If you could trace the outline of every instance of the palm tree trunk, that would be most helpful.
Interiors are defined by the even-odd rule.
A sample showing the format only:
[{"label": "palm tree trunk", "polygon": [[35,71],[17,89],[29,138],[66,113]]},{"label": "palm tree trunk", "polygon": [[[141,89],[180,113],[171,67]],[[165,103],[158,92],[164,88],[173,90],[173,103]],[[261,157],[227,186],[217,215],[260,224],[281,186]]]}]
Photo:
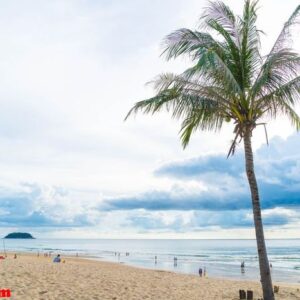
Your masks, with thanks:
[{"label": "palm tree trunk", "polygon": [[259,262],[261,281],[263,293],[264,300],[275,300],[274,296],[271,277],[269,264],[265,242],[264,235],[262,220],[258,188],[255,174],[254,170],[253,155],[251,142],[252,128],[246,126],[243,139],[244,141],[245,158],[246,170],[247,176],[251,192],[252,204],[253,208],[254,222],[256,235],[257,247]]}]

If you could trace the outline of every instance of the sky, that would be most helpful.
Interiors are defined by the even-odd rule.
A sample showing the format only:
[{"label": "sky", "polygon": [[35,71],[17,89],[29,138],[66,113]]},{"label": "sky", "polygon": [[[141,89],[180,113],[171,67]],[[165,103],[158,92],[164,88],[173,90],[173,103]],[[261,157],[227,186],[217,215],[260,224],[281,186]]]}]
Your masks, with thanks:
[{"label": "sky", "polygon": [[[186,61],[167,62],[160,56],[162,39],[172,31],[184,27],[195,29],[200,15],[207,2],[203,0],[77,0],[21,1],[14,0],[0,2],[0,186],[0,237],[12,231],[27,231],[40,238],[158,238],[255,238],[254,234],[249,190],[244,172],[243,150],[241,146],[235,156],[227,160],[226,155],[232,136],[232,127],[226,127],[219,133],[196,132],[188,148],[183,151],[178,136],[179,124],[164,113],[153,117],[140,115],[125,122],[124,117],[135,102],[154,95],[151,87],[144,85],[160,73],[169,71],[180,72],[188,65]],[[300,137],[286,120],[280,119],[267,125],[271,144],[266,146],[263,128],[257,128],[253,138],[256,168],[262,199],[263,216],[267,238],[300,238],[300,151]],[[260,0],[258,25],[265,33],[262,39],[262,50],[265,54],[271,47],[284,23],[299,3],[298,0]],[[226,1],[237,14],[241,12],[243,1],[230,0]],[[300,50],[299,34],[294,37],[294,49]]]}]

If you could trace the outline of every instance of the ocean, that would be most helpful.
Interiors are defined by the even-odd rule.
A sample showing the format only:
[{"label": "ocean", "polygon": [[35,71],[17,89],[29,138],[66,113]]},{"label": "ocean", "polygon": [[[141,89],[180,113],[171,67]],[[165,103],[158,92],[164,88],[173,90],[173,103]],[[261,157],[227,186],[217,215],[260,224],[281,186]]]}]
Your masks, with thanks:
[{"label": "ocean", "polygon": [[[206,269],[207,276],[216,277],[222,277],[243,280],[259,280],[259,274],[258,263],[255,240],[194,240],[184,239],[180,240],[154,239],[64,239],[35,239],[31,240],[23,239],[5,239],[0,252],[3,252],[3,245],[7,251],[39,253],[42,255],[46,252],[50,252],[54,255],[59,253],[63,256],[72,255],[125,264],[145,268],[192,274],[198,274],[199,268]],[[272,264],[271,273],[274,281],[296,283],[300,283],[300,239],[266,240],[270,263]],[[245,267],[242,273],[240,265],[243,260],[245,263]],[[174,257],[178,258],[174,264]],[[155,255],[157,258],[155,262]]]}]

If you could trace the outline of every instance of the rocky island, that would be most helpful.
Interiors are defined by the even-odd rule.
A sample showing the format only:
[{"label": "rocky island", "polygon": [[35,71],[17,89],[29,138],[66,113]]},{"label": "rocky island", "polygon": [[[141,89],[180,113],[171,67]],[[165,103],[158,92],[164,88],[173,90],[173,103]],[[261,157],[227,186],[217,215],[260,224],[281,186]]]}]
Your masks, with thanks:
[{"label": "rocky island", "polygon": [[34,238],[30,233],[14,232],[9,234],[4,237],[6,239],[34,239]]}]

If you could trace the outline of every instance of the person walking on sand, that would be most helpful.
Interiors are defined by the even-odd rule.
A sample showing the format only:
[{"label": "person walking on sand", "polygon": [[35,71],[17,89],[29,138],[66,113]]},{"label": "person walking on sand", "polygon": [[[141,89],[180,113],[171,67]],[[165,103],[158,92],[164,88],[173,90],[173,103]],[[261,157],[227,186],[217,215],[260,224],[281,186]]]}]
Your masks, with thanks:
[{"label": "person walking on sand", "polygon": [[203,272],[202,268],[199,268],[199,276],[202,277],[203,273]]}]

